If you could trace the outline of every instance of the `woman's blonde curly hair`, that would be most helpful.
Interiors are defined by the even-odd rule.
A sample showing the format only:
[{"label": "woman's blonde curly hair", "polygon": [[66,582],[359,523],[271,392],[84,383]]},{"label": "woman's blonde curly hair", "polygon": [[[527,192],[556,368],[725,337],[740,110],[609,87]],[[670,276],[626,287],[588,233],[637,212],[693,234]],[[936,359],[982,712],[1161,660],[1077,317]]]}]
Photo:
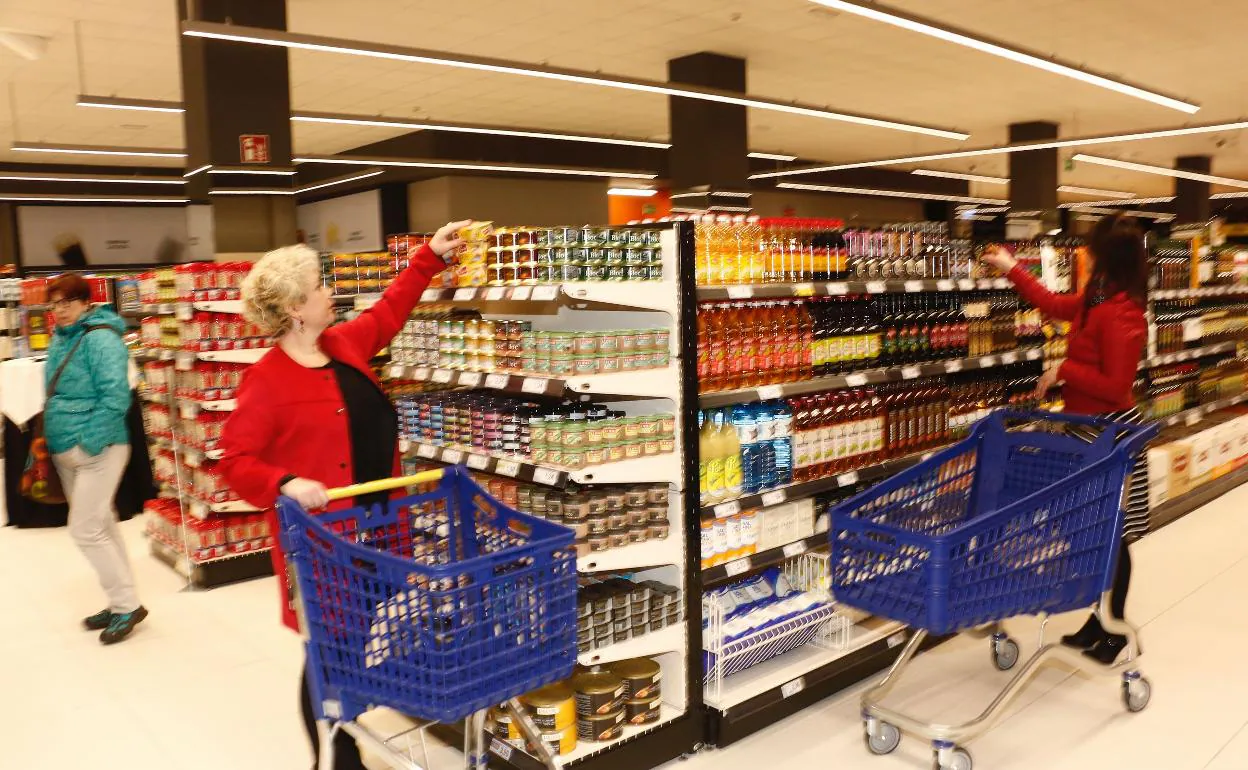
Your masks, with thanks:
[{"label": "woman's blonde curly hair", "polygon": [[319,274],[320,264],[317,252],[305,245],[300,244],[281,248],[268,252],[255,264],[242,283],[241,294],[244,318],[271,336],[280,337],[290,330],[293,324],[291,310],[307,301],[308,291],[306,280],[309,273]]}]

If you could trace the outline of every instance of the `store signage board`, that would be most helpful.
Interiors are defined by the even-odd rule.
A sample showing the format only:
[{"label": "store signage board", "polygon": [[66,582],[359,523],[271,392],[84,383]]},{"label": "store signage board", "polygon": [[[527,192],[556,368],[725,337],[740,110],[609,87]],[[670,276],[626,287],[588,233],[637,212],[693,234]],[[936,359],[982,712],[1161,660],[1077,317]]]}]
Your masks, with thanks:
[{"label": "store signage board", "polygon": [[270,162],[270,136],[266,134],[244,134],[239,136],[240,162],[246,164],[266,164]]}]

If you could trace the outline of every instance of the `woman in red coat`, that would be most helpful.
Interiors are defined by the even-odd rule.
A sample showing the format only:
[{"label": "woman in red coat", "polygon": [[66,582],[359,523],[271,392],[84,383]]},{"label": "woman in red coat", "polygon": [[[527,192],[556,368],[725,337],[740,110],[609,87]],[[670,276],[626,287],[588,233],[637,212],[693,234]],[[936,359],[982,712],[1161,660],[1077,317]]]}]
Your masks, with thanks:
[{"label": "woman in red coat", "polygon": [[[244,317],[278,339],[276,347],[246,371],[238,392],[237,407],[223,429],[220,468],[229,486],[248,502],[268,512],[271,528],[278,531],[272,507],[279,494],[287,495],[311,511],[328,505],[327,489],[399,475],[397,415],[371,369],[370,360],[387,347],[403,325],[433,276],[445,268],[444,260],[462,244],[456,232],[471,221],[448,223],[422,248],[376,304],[352,321],[331,327],[335,317],[332,294],[322,283],[318,254],[306,246],[285,247],[269,253],[257,262],[242,286]],[[363,770],[357,745],[345,732],[335,736],[335,770]],[[297,631],[282,550],[275,546],[272,557],[282,590],[283,623]],[[305,674],[301,696],[302,713],[315,753],[319,753],[317,730]],[[339,508],[371,501],[340,501]]]},{"label": "woman in red coat", "polygon": [[[1002,248],[985,254],[984,260],[1007,275],[1022,298],[1050,316],[1071,322],[1066,359],[1046,372],[1037,385],[1037,395],[1042,397],[1058,380],[1062,381],[1065,410],[1075,414],[1098,415],[1129,421],[1137,419],[1131,392],[1147,337],[1146,305],[1148,273],[1147,256],[1143,233],[1133,217],[1114,215],[1099,220],[1087,244],[1093,264],[1087,287],[1076,295],[1055,295],[1042,286]],[[1115,660],[1127,642],[1124,636],[1106,633],[1094,613],[1078,633],[1063,637],[1064,644],[1085,650],[1086,655],[1107,664]],[[1111,592],[1111,612],[1116,619],[1123,619],[1131,571],[1129,552],[1125,538],[1121,545]],[[1139,465],[1132,481],[1140,481]]]}]

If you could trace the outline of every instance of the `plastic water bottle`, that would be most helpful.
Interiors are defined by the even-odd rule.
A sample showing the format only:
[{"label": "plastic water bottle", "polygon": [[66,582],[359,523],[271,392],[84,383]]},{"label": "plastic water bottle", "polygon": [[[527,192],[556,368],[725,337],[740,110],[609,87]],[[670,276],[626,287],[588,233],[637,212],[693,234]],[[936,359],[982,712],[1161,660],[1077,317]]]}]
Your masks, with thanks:
[{"label": "plastic water bottle", "polygon": [[783,401],[772,402],[771,411],[773,418],[772,444],[774,448],[776,485],[784,485],[792,482],[793,467],[792,460],[792,413],[787,402]]},{"label": "plastic water bottle", "polygon": [[744,494],[752,494],[758,492],[760,483],[759,473],[759,442],[760,438],[755,413],[748,405],[737,404],[732,410],[731,421],[736,430],[740,446],[742,481],[742,490]]},{"label": "plastic water bottle", "polygon": [[770,489],[777,485],[775,454],[773,441],[774,437],[775,423],[774,410],[766,403],[761,403],[752,406],[758,428],[758,473],[760,489]]}]

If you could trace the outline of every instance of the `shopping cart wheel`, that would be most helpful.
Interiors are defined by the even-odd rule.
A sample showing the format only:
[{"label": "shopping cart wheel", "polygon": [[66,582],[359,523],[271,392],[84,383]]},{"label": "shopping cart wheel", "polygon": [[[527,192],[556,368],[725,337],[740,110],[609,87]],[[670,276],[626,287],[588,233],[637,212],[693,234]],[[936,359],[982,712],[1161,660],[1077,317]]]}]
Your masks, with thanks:
[{"label": "shopping cart wheel", "polygon": [[876,755],[886,755],[894,751],[899,745],[901,738],[900,729],[886,722],[876,721],[874,734],[869,724],[864,726],[864,740],[870,752]]},{"label": "shopping cart wheel", "polygon": [[1148,705],[1151,698],[1151,684],[1148,679],[1141,676],[1136,672],[1130,672],[1124,675],[1122,690],[1124,704],[1129,712],[1136,713],[1143,711]]},{"label": "shopping cart wheel", "polygon": [[993,636],[992,653],[994,665],[1001,671],[1007,671],[1013,668],[1018,662],[1020,653],[1019,645],[1007,636],[998,634]]},{"label": "shopping cart wheel", "polygon": [[973,764],[970,753],[966,749],[953,747],[946,748],[934,748],[933,755],[933,770],[972,770]]}]

